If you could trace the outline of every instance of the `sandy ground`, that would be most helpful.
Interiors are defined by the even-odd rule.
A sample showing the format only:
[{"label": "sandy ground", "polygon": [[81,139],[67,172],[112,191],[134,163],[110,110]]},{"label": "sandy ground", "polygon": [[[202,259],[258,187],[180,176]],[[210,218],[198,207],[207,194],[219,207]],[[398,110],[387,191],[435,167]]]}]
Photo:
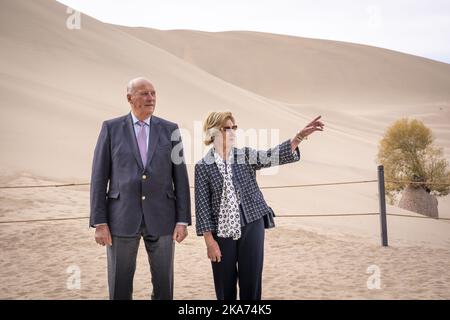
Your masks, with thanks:
[{"label": "sandy ground", "polygon": [[[265,265],[263,279],[263,299],[450,299],[450,262],[449,239],[422,239],[408,236],[395,234],[400,225],[407,229],[409,220],[395,221],[393,216],[388,219],[391,236],[389,248],[379,246],[378,217],[350,217],[320,218],[314,223],[313,218],[286,218],[278,217],[277,228],[266,231]],[[93,230],[88,228],[88,219],[62,221],[0,224],[0,299],[108,299],[105,247],[98,246],[93,239]],[[3,205],[0,213],[1,221],[57,217],[81,217],[87,215],[89,194],[86,187],[31,190],[27,189],[1,191],[2,204],[9,203],[9,209]],[[190,236],[181,244],[176,246],[175,267],[175,299],[215,299],[211,269],[202,238],[195,235],[195,229],[189,227]],[[149,299],[151,290],[151,278],[145,249],[141,241],[135,278],[135,299]],[[368,289],[367,283],[373,272],[373,266],[379,270],[380,289]],[[36,181],[28,177],[16,179],[15,184],[49,183],[49,181]],[[350,227],[354,224],[371,226],[369,232],[365,234]],[[75,269],[80,271],[80,288],[72,288]],[[450,223],[431,220],[439,226],[450,235]],[[417,223],[429,222],[421,220]]]},{"label": "sandy ground", "polygon": [[[278,227],[266,234],[265,268],[263,278],[263,299],[450,299],[450,272],[448,267],[450,260],[450,252],[444,249],[432,249],[420,246],[382,248],[378,245],[348,240],[343,240],[306,231],[300,227],[295,230]],[[1,226],[1,299],[108,299],[105,249],[94,244],[92,231],[87,230],[85,221],[38,223],[16,226]],[[210,263],[207,261],[203,240],[193,235],[190,229],[191,235],[183,244],[176,247],[175,271],[175,299],[215,299]],[[141,245],[134,284],[134,299],[149,299],[151,290],[150,274],[145,249]],[[367,270],[372,264],[380,267],[381,288],[369,290],[366,285],[370,275]],[[71,279],[66,269],[76,265],[81,272],[81,289],[68,289],[67,282]]]}]

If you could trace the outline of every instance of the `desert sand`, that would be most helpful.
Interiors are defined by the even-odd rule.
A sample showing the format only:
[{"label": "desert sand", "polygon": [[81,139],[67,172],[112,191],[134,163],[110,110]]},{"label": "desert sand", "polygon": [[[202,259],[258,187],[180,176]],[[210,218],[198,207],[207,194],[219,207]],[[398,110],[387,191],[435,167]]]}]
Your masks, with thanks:
[{"label": "desert sand", "polygon": [[[1,0],[0,18],[0,105],[1,135],[0,186],[89,182],[93,150],[102,121],[130,112],[125,97],[126,82],[137,76],[146,76],[152,80],[158,93],[155,115],[177,122],[182,129],[185,148],[192,151],[188,157],[190,181],[193,187],[193,165],[202,155],[196,151],[195,131],[209,110],[232,110],[240,128],[278,130],[276,139],[241,142],[256,147],[268,147],[289,138],[317,115],[321,115],[327,130],[316,133],[300,145],[301,162],[282,167],[274,174],[261,173],[258,179],[261,186],[273,186],[346,181],[375,180],[377,176],[377,145],[387,127],[402,116],[420,119],[434,132],[436,144],[444,148],[446,158],[450,160],[450,65],[389,50],[356,44],[242,31],[211,33],[188,30],[163,31],[154,29],[131,28],[106,24],[82,14],[80,31],[66,29],[66,6],[50,0],[26,1]],[[263,299],[450,299],[450,221],[419,218],[418,214],[388,205],[388,212],[416,217],[388,216],[389,248],[380,247],[379,216],[329,217],[281,217],[287,215],[357,213],[379,212],[377,183],[263,190],[264,196],[277,214],[275,229],[267,231]],[[50,222],[0,223],[0,299],[107,299],[106,250],[96,244],[86,218],[89,214],[89,186],[58,188],[0,189],[0,222],[54,218],[80,218]],[[175,274],[175,299],[214,299],[212,276],[203,241],[191,226],[189,238],[176,247]],[[135,299],[149,299],[151,286],[150,275],[145,250],[141,247],[135,281]],[[76,266],[81,272],[81,288],[69,289],[67,267]],[[380,268],[381,289],[368,289],[369,266]],[[439,217],[450,218],[449,196],[439,199]]]}]

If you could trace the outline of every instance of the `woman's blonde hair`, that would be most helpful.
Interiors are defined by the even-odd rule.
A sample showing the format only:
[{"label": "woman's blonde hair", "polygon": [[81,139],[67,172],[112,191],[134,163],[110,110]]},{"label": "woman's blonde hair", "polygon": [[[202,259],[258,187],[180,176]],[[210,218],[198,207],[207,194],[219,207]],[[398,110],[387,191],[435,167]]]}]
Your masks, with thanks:
[{"label": "woman's blonde hair", "polygon": [[223,112],[210,112],[204,122],[203,129],[205,134],[205,138],[204,142],[207,146],[213,143],[215,134],[222,126],[227,120],[231,120],[235,125],[235,120],[231,112],[227,111]]}]

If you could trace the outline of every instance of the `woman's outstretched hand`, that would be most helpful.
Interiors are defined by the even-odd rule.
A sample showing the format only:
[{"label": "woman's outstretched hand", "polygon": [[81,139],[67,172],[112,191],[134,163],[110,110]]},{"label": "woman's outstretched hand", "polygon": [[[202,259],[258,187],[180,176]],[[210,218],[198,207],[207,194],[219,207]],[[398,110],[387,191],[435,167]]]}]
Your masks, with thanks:
[{"label": "woman's outstretched hand", "polygon": [[302,130],[298,131],[296,135],[291,140],[292,151],[293,150],[295,150],[301,141],[305,139],[311,134],[316,131],[323,131],[324,123],[318,120],[322,117],[318,116],[303,128]]}]

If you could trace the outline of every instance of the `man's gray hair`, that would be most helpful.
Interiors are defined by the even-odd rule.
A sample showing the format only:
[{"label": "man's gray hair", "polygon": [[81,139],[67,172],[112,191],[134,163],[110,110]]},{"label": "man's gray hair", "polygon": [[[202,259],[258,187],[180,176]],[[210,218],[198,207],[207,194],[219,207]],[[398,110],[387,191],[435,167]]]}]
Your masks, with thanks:
[{"label": "man's gray hair", "polygon": [[147,78],[143,77],[138,77],[129,81],[127,85],[127,94],[132,94],[136,83],[140,81],[146,81],[150,83],[151,83]]}]

